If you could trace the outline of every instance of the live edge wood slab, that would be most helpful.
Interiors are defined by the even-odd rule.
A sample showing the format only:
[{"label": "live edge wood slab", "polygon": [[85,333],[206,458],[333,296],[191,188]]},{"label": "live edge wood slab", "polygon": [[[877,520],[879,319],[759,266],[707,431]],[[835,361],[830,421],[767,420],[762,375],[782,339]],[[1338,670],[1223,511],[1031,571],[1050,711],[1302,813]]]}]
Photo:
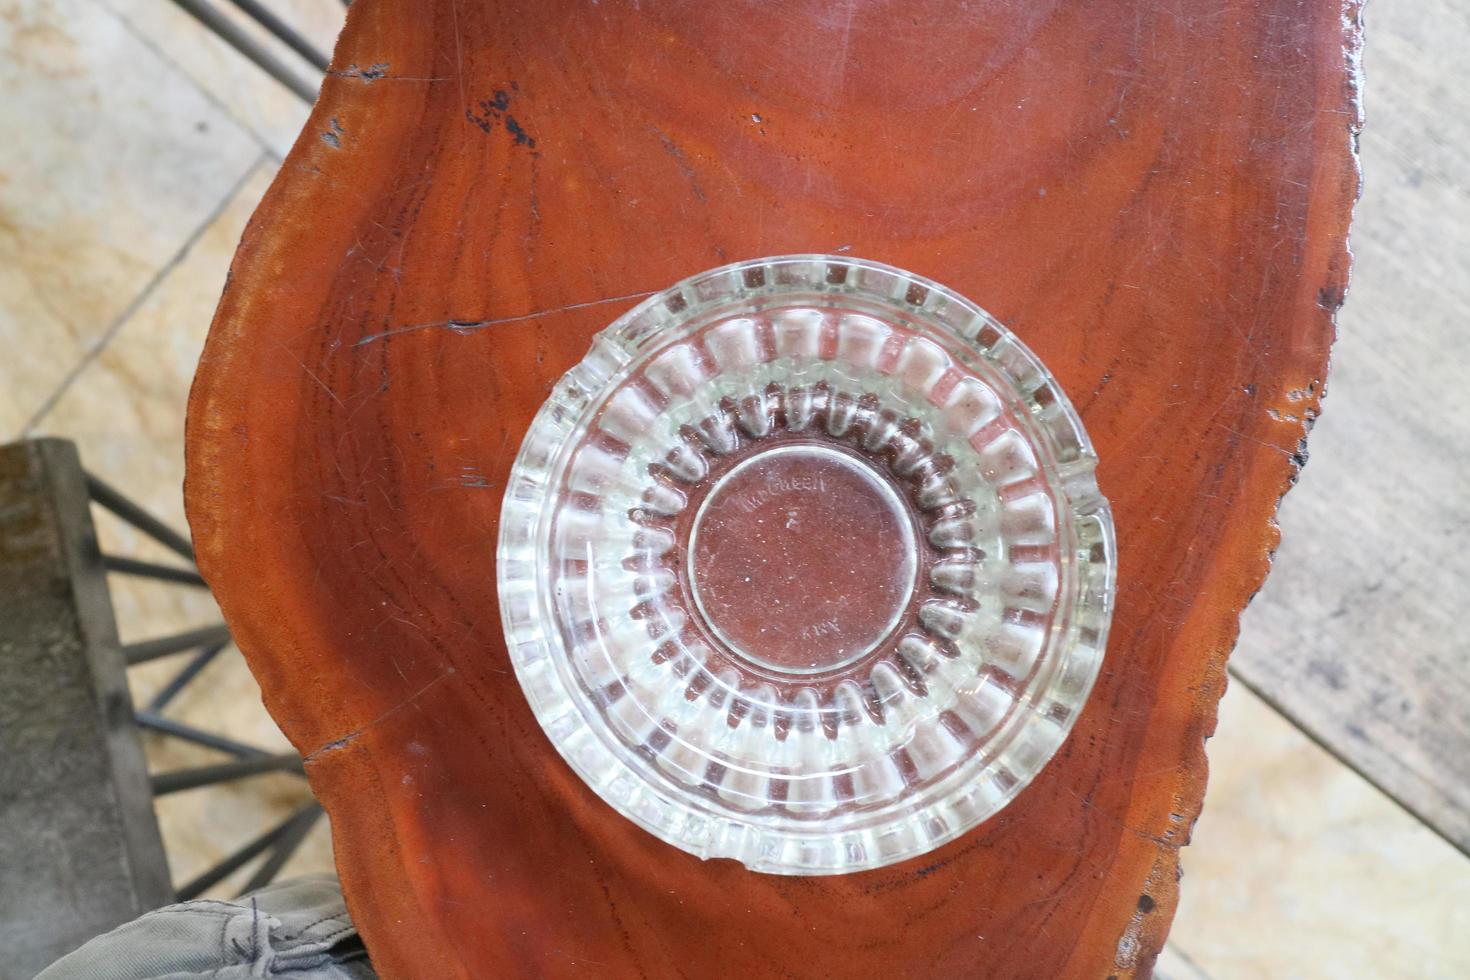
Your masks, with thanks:
[{"label": "live edge wood slab", "polygon": [[[1272,516],[1302,461],[1348,276],[1347,227],[1355,193],[1357,5],[1349,0],[1110,2],[597,3],[356,0],[312,118],[243,237],[201,364],[190,405],[187,500],[199,560],[280,724],[307,758],[312,784],[329,811],[348,902],[379,970],[388,977],[637,976],[1127,977],[1148,975],[1177,902],[1178,854],[1201,807],[1210,734],[1240,611],[1264,579],[1276,537]],[[684,855],[614,814],[570,773],[536,725],[506,660],[493,564],[502,487],[526,426],[554,380],[584,354],[592,334],[645,294],[724,261],[791,252],[835,252],[885,261],[940,280],[987,307],[1038,352],[1079,406],[1102,459],[1099,478],[1117,517],[1121,582],[1110,650],[1092,699],[1060,755],[1003,813],[951,845],[900,866],[842,877],[785,879]]]}]

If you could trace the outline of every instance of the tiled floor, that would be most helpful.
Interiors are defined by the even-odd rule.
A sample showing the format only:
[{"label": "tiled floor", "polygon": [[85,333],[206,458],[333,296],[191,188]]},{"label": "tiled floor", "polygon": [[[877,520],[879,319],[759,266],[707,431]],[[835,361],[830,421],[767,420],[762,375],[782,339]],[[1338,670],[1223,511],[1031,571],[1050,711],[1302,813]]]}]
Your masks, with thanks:
[{"label": "tiled floor", "polygon": [[[163,0],[0,0],[0,131],[27,135],[0,143],[0,338],[9,356],[0,362],[0,437],[52,433],[76,440],[89,467],[181,527],[183,403],[236,240],[306,114],[300,102]],[[1219,733],[1209,747],[1212,774],[1205,812],[1186,851],[1182,906],[1158,974],[1169,978],[1470,977],[1470,859],[1357,775],[1238,682],[1222,704]],[[300,781],[286,774],[160,799],[158,809],[176,880],[183,881],[294,808],[306,795]],[[171,711],[179,717],[268,746],[286,747],[259,702],[259,691],[236,655],[225,655]],[[205,593],[116,578],[113,598],[125,640],[211,622],[219,615]],[[1292,606],[1269,583],[1246,618],[1241,658],[1260,660],[1291,641]],[[1310,507],[1287,506],[1279,576],[1331,575],[1319,549],[1293,544],[1294,533],[1311,534]],[[329,47],[342,13],[339,0],[276,2],[321,47]],[[210,752],[150,737],[146,748],[158,769],[214,761]],[[123,524],[99,518],[107,550],[165,560]],[[331,867],[329,831],[322,823],[287,872]],[[144,698],[170,674],[171,665],[159,662],[133,671],[135,697]],[[1344,335],[1385,331],[1349,302],[1340,321]],[[1370,74],[1378,35],[1395,44],[1394,19],[1407,20],[1418,12],[1385,8],[1383,33],[1368,32]],[[1346,451],[1350,441],[1324,425],[1311,444],[1314,456]],[[1342,344],[1336,370],[1349,373],[1371,345]],[[1391,272],[1363,261],[1355,273],[1363,291]],[[1391,219],[1373,208],[1372,169],[1362,222]],[[1399,357],[1432,356],[1408,343]],[[231,894],[244,872],[217,890]]]},{"label": "tiled floor", "polygon": [[1204,812],[1194,829],[1194,842],[1182,852],[1184,875],[1181,904],[1171,935],[1173,950],[1197,969],[1194,974],[1162,964],[1159,973],[1168,978],[1395,977],[1470,977],[1470,860],[1321,748],[1239,683],[1233,683],[1222,703],[1218,734],[1209,747],[1211,774]]}]

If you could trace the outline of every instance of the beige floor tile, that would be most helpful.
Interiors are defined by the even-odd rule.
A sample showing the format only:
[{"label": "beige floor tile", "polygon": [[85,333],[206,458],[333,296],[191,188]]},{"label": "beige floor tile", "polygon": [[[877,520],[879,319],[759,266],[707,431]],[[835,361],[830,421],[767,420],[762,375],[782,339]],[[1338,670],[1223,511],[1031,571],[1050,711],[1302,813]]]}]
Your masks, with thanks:
[{"label": "beige floor tile", "polygon": [[1166,944],[1155,964],[1153,980],[1209,980],[1208,976],[1175,944],[1171,942]]},{"label": "beige floor tile", "polygon": [[[227,269],[242,230],[272,177],[274,166],[261,161],[213,221],[117,331],[108,345],[84,368],[35,427],[35,432],[66,437],[77,443],[85,466],[181,531],[185,525],[182,502],[184,414],[189,388]],[[218,620],[218,613],[206,591],[165,586],[123,576],[114,576],[112,593],[123,639],[129,641]],[[173,556],[122,522],[98,516],[99,532],[105,550],[160,561],[174,560]]]},{"label": "beige floor tile", "polygon": [[1183,850],[1183,897],[1170,940],[1196,974],[1180,971],[1178,977],[1206,976],[1214,980],[1257,978],[1460,978],[1470,976],[1470,861],[1363,779],[1347,769],[1239,683],[1233,683],[1222,703],[1218,732],[1207,748],[1211,767],[1209,793],[1191,845]]},{"label": "beige floor tile", "polygon": [[[285,819],[309,798],[301,778],[283,774],[272,774],[222,786],[192,790],[154,800],[173,877],[177,886],[187,883],[248,842]],[[283,871],[282,877],[313,872],[333,872],[330,831],[324,816]],[[204,897],[230,898],[239,893],[255,869],[253,862],[206,892]]]},{"label": "beige floor tile", "polygon": [[[37,431],[77,441],[85,465],[173,526],[183,529],[182,497],[184,416],[188,390],[227,269],[243,227],[269,183],[274,164],[259,164],[209,225],[38,424]],[[272,774],[221,787],[189,791],[155,801],[175,882],[182,883],[289,814],[310,796],[300,778]],[[258,686],[233,648],[220,655],[168,709],[169,716],[276,752],[291,749],[263,708]],[[115,575],[109,584],[124,641],[157,636],[219,620],[219,613],[208,592]],[[98,532],[104,551],[168,562],[176,557],[98,509]],[[151,769],[164,771],[224,761],[217,752],[151,734],[144,739]],[[146,701],[189,657],[185,653],[130,670],[135,701]],[[330,837],[323,821],[291,866],[293,871],[331,870]],[[231,895],[249,876],[248,868],[209,894]]]},{"label": "beige floor tile", "polygon": [[13,439],[74,367],[209,216],[260,153],[257,143],[191,84],[91,0],[0,0],[0,132],[12,135],[0,140],[0,346],[8,355],[0,362],[0,435]]},{"label": "beige floor tile", "polygon": [[[280,157],[289,149],[306,120],[309,108],[298,96],[280,84],[174,4],[157,0],[99,0],[220,104],[237,122],[251,130]],[[341,0],[272,0],[267,6],[312,43],[321,52],[330,57],[346,14]],[[320,83],[320,72],[275,40],[229,2],[215,2],[217,8],[265,46],[301,78],[315,85]]]}]

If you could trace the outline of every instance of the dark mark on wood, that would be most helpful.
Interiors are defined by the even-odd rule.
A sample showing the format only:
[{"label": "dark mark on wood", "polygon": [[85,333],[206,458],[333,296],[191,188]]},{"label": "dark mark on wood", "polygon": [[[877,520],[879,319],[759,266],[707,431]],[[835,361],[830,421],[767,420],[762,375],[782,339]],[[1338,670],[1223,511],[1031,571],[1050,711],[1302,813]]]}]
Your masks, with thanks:
[{"label": "dark mark on wood", "polygon": [[384,77],[390,65],[386,62],[372,64],[366,68],[361,68],[355,64],[350,64],[346,69],[327,73],[338,77],[359,79],[368,84]]},{"label": "dark mark on wood", "polygon": [[697,180],[697,176],[687,157],[682,150],[667,133],[655,127],[650,127],[650,131],[658,137],[666,153],[675,160],[681,174],[690,185],[690,189],[695,198],[703,204],[707,199]]},{"label": "dark mark on wood", "polygon": [[519,92],[518,84],[512,83],[510,92],[504,89],[495,90],[490,98],[477,101],[478,113],[473,106],[465,110],[466,118],[487,135],[491,133],[497,123],[501,124],[513,139],[515,145],[522,145],[534,150],[536,146],[536,141],[515,117],[509,114],[512,91]]},{"label": "dark mark on wood", "polygon": [[535,148],[535,140],[527,134],[514,117],[507,114],[505,117],[505,125],[508,132],[513,136],[516,143],[520,145],[525,145],[532,148]]}]

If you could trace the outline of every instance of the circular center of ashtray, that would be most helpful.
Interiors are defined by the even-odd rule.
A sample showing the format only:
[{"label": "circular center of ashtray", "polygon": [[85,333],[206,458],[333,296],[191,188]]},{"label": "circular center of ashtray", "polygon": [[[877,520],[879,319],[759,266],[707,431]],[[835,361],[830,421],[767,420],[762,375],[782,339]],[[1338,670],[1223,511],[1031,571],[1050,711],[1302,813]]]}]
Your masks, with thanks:
[{"label": "circular center of ashtray", "polygon": [[779,674],[815,674],[846,666],[870,652],[892,631],[912,598],[918,561],[913,521],[891,483],[862,460],[846,452],[819,445],[800,444],[774,448],[755,455],[732,468],[713,487],[695,516],[688,556],[688,572],[696,605],[711,631],[737,654],[760,668]]}]

